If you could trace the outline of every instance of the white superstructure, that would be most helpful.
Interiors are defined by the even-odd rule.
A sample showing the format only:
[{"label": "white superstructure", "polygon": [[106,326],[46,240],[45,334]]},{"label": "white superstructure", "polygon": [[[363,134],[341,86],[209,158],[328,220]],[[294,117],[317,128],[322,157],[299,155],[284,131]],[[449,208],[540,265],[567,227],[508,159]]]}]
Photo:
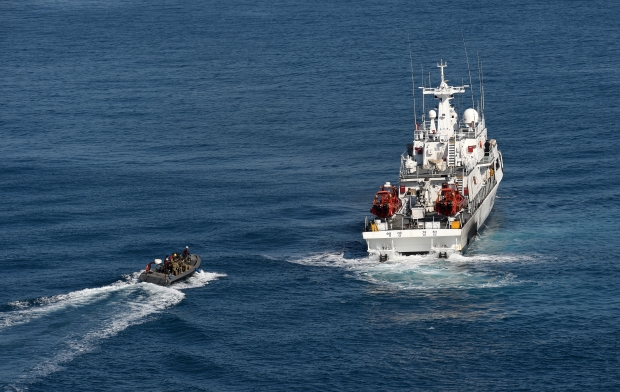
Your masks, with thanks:
[{"label": "white superstructure", "polygon": [[415,130],[413,143],[407,144],[407,150],[401,157],[399,184],[397,188],[400,203],[394,204],[392,210],[380,205],[382,197],[375,197],[374,220],[367,221],[363,235],[368,247],[368,252],[380,254],[382,262],[391,253],[409,254],[434,252],[446,257],[453,252],[461,252],[465,250],[488,216],[494,204],[496,192],[503,175],[503,161],[495,139],[488,139],[483,110],[478,111],[473,108],[466,109],[460,121],[451,103],[454,95],[464,93],[467,85],[455,87],[448,85],[444,77],[445,62],[437,65],[441,70],[441,84],[435,88],[422,88],[423,95],[432,95],[437,101],[436,111],[430,109],[427,119]]}]

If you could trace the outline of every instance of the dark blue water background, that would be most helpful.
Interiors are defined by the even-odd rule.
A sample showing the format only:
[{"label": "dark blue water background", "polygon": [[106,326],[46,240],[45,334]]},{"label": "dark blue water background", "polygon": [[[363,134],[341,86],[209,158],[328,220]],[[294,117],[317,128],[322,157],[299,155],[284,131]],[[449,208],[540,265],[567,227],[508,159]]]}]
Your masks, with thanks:
[{"label": "dark blue water background", "polygon": [[[153,0],[3,0],[0,5],[0,383],[7,391],[134,390],[620,390],[619,162],[617,157],[620,77],[619,4],[607,1],[428,1],[277,1],[273,2]],[[408,35],[418,85],[422,68],[438,84],[437,60],[447,60],[446,77],[454,84],[469,83],[461,32],[466,39],[478,100],[478,53],[484,70],[487,126],[504,154],[506,174],[487,226],[467,255],[441,261],[426,257],[401,258],[382,265],[367,256],[361,232],[374,192],[383,181],[397,181],[399,155],[412,137],[413,110]],[[152,259],[185,247],[203,256],[205,271],[175,289],[137,283],[136,274]],[[471,96],[456,101],[461,111]]]}]

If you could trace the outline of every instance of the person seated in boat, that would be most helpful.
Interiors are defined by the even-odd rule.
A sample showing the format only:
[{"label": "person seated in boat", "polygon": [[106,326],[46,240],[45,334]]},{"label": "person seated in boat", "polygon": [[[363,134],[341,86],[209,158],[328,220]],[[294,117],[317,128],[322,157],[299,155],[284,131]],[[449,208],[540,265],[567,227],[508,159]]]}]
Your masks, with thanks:
[{"label": "person seated in boat", "polygon": [[186,246],[184,251],[183,254],[184,258],[188,258],[189,256],[189,251],[188,246]]}]

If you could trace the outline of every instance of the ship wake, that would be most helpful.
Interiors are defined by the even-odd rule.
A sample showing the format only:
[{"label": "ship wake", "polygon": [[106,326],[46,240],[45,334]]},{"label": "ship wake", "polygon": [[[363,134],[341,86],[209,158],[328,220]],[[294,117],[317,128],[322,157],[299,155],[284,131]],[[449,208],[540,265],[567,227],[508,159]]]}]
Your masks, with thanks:
[{"label": "ship wake", "polygon": [[14,309],[6,312],[0,312],[0,349],[3,353],[3,363],[0,374],[0,379],[6,390],[27,390],[29,385],[52,373],[62,369],[64,365],[79,356],[97,349],[104,340],[114,336],[131,326],[147,322],[158,313],[181,302],[186,294],[181,290],[201,287],[216,279],[227,275],[205,272],[197,273],[185,281],[170,288],[139,282],[137,272],[109,285],[97,288],[89,288],[69,293],[26,301],[18,301],[8,304]]},{"label": "ship wake", "polygon": [[343,253],[324,253],[289,259],[294,263],[322,267],[337,267],[345,270],[347,276],[374,284],[402,290],[429,290],[490,288],[507,286],[518,283],[515,275],[498,268],[498,264],[530,261],[532,258],[528,256],[504,255],[483,255],[465,256],[458,254],[453,255],[448,259],[439,259],[435,256],[429,255],[403,256],[392,256],[388,262],[380,263],[377,255],[359,258],[346,258]]}]

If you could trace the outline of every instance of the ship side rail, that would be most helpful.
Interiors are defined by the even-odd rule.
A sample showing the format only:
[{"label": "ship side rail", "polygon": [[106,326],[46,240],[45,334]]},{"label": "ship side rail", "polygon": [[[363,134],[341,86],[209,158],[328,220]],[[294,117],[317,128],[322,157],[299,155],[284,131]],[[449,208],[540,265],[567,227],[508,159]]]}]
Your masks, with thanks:
[{"label": "ship side rail", "polygon": [[495,160],[496,156],[494,152],[494,150],[490,150],[487,154],[486,152],[484,156],[478,163],[478,165],[487,165],[491,163]]},{"label": "ship side rail", "polygon": [[480,205],[484,202],[491,191],[495,186],[497,182],[495,175],[488,177],[483,186],[473,198],[469,201],[468,205],[468,209],[470,213],[472,213],[477,210]]}]

